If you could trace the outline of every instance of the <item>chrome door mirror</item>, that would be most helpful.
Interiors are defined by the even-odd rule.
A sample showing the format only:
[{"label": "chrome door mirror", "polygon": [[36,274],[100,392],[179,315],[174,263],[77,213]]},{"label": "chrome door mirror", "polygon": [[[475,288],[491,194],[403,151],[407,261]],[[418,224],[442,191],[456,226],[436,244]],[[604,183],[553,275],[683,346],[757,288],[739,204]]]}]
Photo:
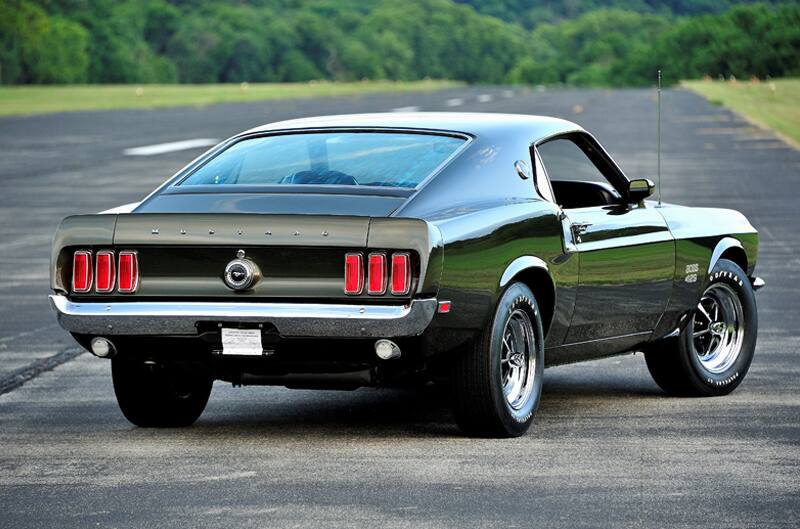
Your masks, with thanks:
[{"label": "chrome door mirror", "polygon": [[629,182],[628,191],[628,197],[631,202],[639,202],[651,196],[655,189],[655,185],[653,181],[644,178],[642,179],[634,179]]}]

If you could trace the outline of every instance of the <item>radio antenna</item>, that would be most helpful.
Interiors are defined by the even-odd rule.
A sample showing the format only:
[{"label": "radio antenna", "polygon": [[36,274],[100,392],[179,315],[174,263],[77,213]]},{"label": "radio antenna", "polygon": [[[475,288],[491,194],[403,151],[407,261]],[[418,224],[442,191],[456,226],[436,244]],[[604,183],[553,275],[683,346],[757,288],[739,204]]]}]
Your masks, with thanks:
[{"label": "radio antenna", "polygon": [[662,203],[661,182],[661,77],[662,77],[660,68],[658,71],[657,92],[657,176],[658,198],[658,207],[661,207]]}]

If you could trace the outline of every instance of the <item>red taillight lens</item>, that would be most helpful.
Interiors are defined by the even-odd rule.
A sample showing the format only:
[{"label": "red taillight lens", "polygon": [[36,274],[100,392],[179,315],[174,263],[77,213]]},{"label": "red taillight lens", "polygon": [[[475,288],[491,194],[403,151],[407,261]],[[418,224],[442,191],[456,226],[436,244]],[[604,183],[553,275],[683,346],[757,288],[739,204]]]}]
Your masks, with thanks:
[{"label": "red taillight lens", "polygon": [[81,293],[89,292],[91,288],[93,278],[92,261],[91,252],[87,251],[76,251],[73,256],[72,281],[72,292]]},{"label": "red taillight lens", "polygon": [[350,295],[356,295],[360,294],[363,288],[364,278],[362,259],[363,259],[361,253],[350,253],[345,255],[345,280],[344,293]]},{"label": "red taillight lens", "polygon": [[387,278],[386,255],[382,253],[373,253],[369,255],[369,263],[368,294],[375,295],[381,295],[385,293],[387,284]]},{"label": "red taillight lens", "polygon": [[410,256],[406,253],[396,253],[392,255],[392,269],[391,292],[394,295],[406,295],[409,291],[411,282],[410,261]]},{"label": "red taillight lens", "polygon": [[139,278],[138,261],[136,252],[128,251],[123,251],[119,253],[119,272],[118,291],[121,293],[132,293],[137,290],[139,282]]},{"label": "red taillight lens", "polygon": [[114,289],[116,276],[116,271],[114,253],[110,251],[99,251],[96,257],[96,282],[95,290],[99,293],[106,293],[110,292]]}]

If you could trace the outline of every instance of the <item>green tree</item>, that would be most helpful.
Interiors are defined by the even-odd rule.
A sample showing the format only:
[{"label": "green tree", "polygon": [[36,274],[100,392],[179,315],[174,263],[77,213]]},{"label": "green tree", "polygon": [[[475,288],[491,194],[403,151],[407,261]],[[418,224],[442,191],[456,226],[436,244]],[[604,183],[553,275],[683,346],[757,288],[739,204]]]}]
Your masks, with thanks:
[{"label": "green tree", "polygon": [[10,2],[0,6],[0,83],[78,83],[87,81],[88,51],[89,34],[78,24],[57,16],[50,17],[40,7],[22,2]]},{"label": "green tree", "polygon": [[6,0],[0,3],[0,83],[132,82],[178,82],[305,81],[315,79],[398,79],[447,78],[476,83],[557,83],[594,86],[619,86],[651,84],[656,68],[664,68],[666,82],[705,75],[772,76],[800,74],[800,5],[796,2],[751,4],[750,0],[457,0],[142,0]]}]

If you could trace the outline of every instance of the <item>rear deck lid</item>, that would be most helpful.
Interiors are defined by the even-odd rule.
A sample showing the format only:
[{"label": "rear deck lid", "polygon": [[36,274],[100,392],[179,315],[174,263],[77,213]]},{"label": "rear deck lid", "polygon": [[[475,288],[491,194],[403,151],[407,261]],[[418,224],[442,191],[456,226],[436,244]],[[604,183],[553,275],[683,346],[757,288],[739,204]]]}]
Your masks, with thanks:
[{"label": "rear deck lid", "polygon": [[158,245],[181,246],[193,245],[212,246],[261,246],[268,245],[356,247],[366,247],[370,219],[366,217],[345,216],[279,215],[237,215],[200,213],[202,214],[131,214],[118,216],[114,236],[114,245]]}]

